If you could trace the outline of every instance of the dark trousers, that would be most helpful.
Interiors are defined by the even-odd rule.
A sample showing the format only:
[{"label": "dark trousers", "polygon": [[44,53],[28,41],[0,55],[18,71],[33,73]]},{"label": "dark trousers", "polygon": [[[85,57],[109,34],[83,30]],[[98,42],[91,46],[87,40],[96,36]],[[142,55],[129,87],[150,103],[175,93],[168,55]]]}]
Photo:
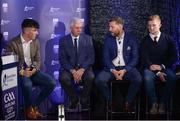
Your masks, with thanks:
[{"label": "dark trousers", "polygon": [[[130,81],[130,85],[128,89],[128,92],[126,96],[125,101],[129,103],[133,103],[132,102],[137,93],[140,88],[141,84],[142,81],[141,76],[137,69],[135,68],[132,69],[126,73],[125,74],[123,78],[124,79]],[[108,84],[109,81],[114,80],[115,80],[115,77],[111,72],[107,71],[104,71],[100,72],[100,73],[95,80],[95,82],[97,86],[100,90],[107,101],[109,101],[111,99],[110,96],[110,90]]]},{"label": "dark trousers", "polygon": [[[74,82],[73,75],[68,71],[62,71],[61,75],[60,76],[60,81],[61,85],[67,94],[70,98],[71,101],[76,101],[78,100],[78,96],[74,89],[74,87],[73,89],[75,83]],[[83,85],[83,89],[81,95],[82,98],[84,98],[84,100],[89,97],[92,85],[92,83],[94,79],[94,72],[93,74],[92,69],[87,69],[82,76],[82,82],[81,82]]]},{"label": "dark trousers", "polygon": [[[145,88],[151,104],[156,102],[157,104],[157,99],[155,91],[155,81],[157,78],[156,74],[148,69],[145,69],[143,74],[144,76],[144,80]],[[167,102],[169,99],[173,91],[173,89],[175,85],[176,80],[176,76],[174,72],[170,69],[166,69],[164,72],[166,75],[166,79],[165,86],[163,88],[163,93],[160,99],[160,103],[167,103]]]},{"label": "dark trousers", "polygon": [[[22,87],[22,91],[24,96],[25,102],[26,107],[31,106],[36,106],[40,105],[41,102],[45,100],[46,96],[47,98],[48,96],[53,90],[55,86],[55,81],[48,75],[40,71],[37,72],[31,77],[30,78],[22,76],[18,77],[20,78],[19,82],[20,80],[20,86]],[[40,93],[34,101],[35,102],[31,102],[32,95],[34,98],[35,96],[30,94],[32,94],[32,89],[33,85],[38,86],[40,86],[41,91]]]}]

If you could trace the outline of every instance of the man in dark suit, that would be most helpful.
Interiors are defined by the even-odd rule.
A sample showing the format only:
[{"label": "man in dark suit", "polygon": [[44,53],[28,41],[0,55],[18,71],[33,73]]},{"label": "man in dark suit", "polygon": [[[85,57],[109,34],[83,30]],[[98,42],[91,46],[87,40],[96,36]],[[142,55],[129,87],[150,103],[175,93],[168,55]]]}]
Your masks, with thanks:
[{"label": "man in dark suit", "polygon": [[[29,119],[36,119],[40,117],[42,117],[42,115],[38,110],[37,106],[39,106],[41,102],[45,100],[45,99],[53,90],[55,86],[55,82],[51,77],[44,73],[40,71],[40,62],[41,60],[38,40],[36,38],[38,31],[39,25],[35,20],[31,19],[24,19],[21,25],[22,29],[22,33],[10,41],[7,47],[7,51],[9,52],[13,52],[14,54],[18,55],[19,63],[19,80],[18,84],[21,86],[25,102],[26,112],[26,117]],[[32,103],[30,98],[32,93],[32,89],[33,85],[37,85],[42,87],[42,91],[41,92],[34,102],[33,101]]]},{"label": "man in dark suit", "polygon": [[[149,34],[143,39],[141,48],[142,58],[143,75],[144,77],[146,91],[149,98],[151,104],[150,113],[154,114],[159,113],[163,113],[165,112],[165,108],[170,96],[172,93],[176,78],[175,74],[171,68],[171,66],[175,63],[176,59],[176,50],[173,42],[171,37],[165,34],[160,31],[161,24],[161,20],[159,16],[160,15],[153,15],[149,17],[148,22],[148,26]],[[158,105],[157,98],[155,92],[155,80],[158,79],[165,83],[162,96],[159,102],[159,107]]]},{"label": "man in dark suit", "polygon": [[71,33],[67,35],[60,40],[60,47],[59,51],[60,55],[59,57],[61,67],[60,76],[60,82],[65,91],[69,96],[71,101],[70,105],[70,109],[76,109],[78,101],[78,97],[77,94],[73,88],[74,84],[78,85],[79,83],[83,84],[83,88],[82,93],[80,97],[80,102],[82,106],[82,108],[87,108],[87,103],[89,96],[92,84],[93,78],[94,80],[94,75],[92,70],[92,66],[94,62],[94,50],[92,40],[93,39],[89,36],[81,33],[83,28],[83,23],[82,19],[76,18],[75,18],[71,20],[70,25],[70,29]]},{"label": "man in dark suit", "polygon": [[138,71],[135,66],[138,64],[139,55],[138,54],[138,45],[136,39],[131,35],[127,33],[123,30],[124,20],[120,17],[113,17],[109,22],[109,32],[111,32],[111,36],[106,37],[104,41],[103,59],[104,63],[104,70],[99,74],[95,80],[96,85],[97,85],[107,101],[111,101],[109,89],[107,83],[107,82],[111,80],[115,80],[120,81],[125,79],[130,81],[130,84],[127,95],[125,99],[125,103],[124,110],[126,111],[130,111],[130,105],[135,97],[140,87],[141,83],[142,82],[140,73]]}]

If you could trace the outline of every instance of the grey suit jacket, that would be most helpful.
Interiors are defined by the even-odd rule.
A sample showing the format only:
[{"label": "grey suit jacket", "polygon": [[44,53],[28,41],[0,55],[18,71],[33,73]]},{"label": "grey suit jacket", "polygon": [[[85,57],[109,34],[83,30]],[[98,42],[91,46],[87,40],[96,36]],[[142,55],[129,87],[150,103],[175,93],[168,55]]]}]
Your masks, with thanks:
[{"label": "grey suit jacket", "polygon": [[[13,52],[14,54],[18,55],[19,63],[19,65],[22,65],[23,64],[25,60],[24,61],[24,56],[22,43],[20,35],[18,35],[18,36],[12,39],[9,43],[7,47],[7,51],[9,52]],[[30,54],[32,63],[36,65],[36,69],[39,70],[40,68],[40,49],[39,51],[40,47],[37,39],[35,40],[33,40],[30,45]]]}]

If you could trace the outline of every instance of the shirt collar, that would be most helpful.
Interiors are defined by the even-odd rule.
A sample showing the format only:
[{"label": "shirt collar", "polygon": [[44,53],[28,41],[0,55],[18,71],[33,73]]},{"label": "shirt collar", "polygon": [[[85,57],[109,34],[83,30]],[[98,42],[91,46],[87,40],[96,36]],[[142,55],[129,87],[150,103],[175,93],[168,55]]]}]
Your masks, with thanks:
[{"label": "shirt collar", "polygon": [[74,37],[71,33],[71,36],[73,41],[76,37],[77,38],[77,40],[79,40],[79,36],[75,37],[75,35]]},{"label": "shirt collar", "polygon": [[116,40],[124,40],[124,36],[125,34],[124,31],[122,35],[119,39],[119,37],[116,37]]},{"label": "shirt collar", "polygon": [[158,34],[159,35],[156,35],[149,33],[149,37],[150,36],[153,41],[155,36],[156,38],[157,36],[157,40],[159,40],[161,33],[160,31]]},{"label": "shirt collar", "polygon": [[21,37],[21,41],[23,44],[26,43],[31,43],[32,41],[33,40],[27,41],[23,38],[22,34],[19,36]]}]

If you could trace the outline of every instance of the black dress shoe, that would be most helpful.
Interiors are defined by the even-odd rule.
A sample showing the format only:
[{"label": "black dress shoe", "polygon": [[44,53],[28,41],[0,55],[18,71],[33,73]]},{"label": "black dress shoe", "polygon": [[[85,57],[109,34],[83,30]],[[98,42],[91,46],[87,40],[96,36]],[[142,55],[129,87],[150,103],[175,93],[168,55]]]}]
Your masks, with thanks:
[{"label": "black dress shoe", "polygon": [[72,109],[73,110],[77,108],[78,100],[71,100],[70,102],[69,109]]},{"label": "black dress shoe", "polygon": [[89,106],[88,97],[81,97],[80,102],[81,106],[81,110],[84,111],[85,111],[89,110]]},{"label": "black dress shoe", "polygon": [[157,103],[153,103],[150,110],[150,114],[157,114],[158,112],[158,104]]}]

